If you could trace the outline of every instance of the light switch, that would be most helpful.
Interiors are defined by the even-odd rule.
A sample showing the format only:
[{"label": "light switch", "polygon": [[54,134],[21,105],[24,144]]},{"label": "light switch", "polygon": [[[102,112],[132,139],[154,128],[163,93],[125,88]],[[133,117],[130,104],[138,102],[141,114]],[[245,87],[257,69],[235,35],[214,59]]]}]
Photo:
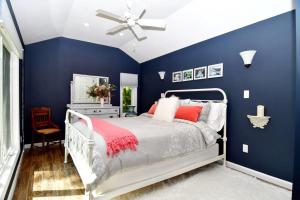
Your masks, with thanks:
[{"label": "light switch", "polygon": [[244,153],[248,153],[248,145],[247,144],[243,144],[243,151]]},{"label": "light switch", "polygon": [[244,98],[246,99],[250,98],[250,94],[249,90],[244,90]]}]

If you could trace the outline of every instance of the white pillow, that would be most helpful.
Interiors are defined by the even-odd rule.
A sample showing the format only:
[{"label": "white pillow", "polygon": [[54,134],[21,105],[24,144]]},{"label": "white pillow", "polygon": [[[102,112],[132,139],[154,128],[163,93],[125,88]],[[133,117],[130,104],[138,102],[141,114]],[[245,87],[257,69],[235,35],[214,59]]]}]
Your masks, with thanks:
[{"label": "white pillow", "polygon": [[226,109],[227,105],[223,103],[211,103],[210,113],[209,113],[207,121],[207,125],[211,128],[216,131],[220,131],[223,127],[225,123],[226,115]]},{"label": "white pillow", "polygon": [[180,100],[179,99],[180,103],[181,106],[185,106],[189,104],[190,104],[191,100],[189,99],[181,99]]},{"label": "white pillow", "polygon": [[172,122],[175,116],[177,109],[179,105],[179,98],[177,97],[173,97],[173,96],[169,98],[161,98],[159,101],[153,117],[154,119],[161,120],[169,122]]},{"label": "white pillow", "polygon": [[190,104],[188,105],[195,106],[202,106],[202,110],[198,119],[198,121],[202,121],[206,123],[207,123],[208,118],[210,111],[211,107],[210,103],[211,104],[210,102],[205,102],[207,103],[201,102],[190,101]]}]

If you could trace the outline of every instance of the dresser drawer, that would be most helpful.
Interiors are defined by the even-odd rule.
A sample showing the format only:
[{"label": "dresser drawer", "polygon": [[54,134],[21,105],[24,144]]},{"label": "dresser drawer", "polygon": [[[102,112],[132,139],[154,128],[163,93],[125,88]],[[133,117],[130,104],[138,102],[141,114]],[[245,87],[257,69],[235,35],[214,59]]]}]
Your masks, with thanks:
[{"label": "dresser drawer", "polygon": [[89,115],[89,117],[102,118],[102,119],[107,118],[117,118],[120,116],[116,114],[102,114],[100,115]]},{"label": "dresser drawer", "polygon": [[92,114],[119,114],[119,110],[114,108],[107,108],[105,109],[77,109],[76,111],[83,114],[87,115]]}]

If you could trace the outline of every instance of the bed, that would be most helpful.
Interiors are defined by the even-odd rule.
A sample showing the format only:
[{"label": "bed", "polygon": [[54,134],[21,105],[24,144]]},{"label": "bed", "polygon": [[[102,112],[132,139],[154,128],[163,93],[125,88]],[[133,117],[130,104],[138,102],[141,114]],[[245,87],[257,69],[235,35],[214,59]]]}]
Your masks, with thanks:
[{"label": "bed", "polygon": [[[66,127],[65,150],[65,164],[69,154],[70,154],[85,187],[85,199],[94,200],[110,199],[114,197],[167,179],[220,160],[223,160],[224,167],[226,162],[226,106],[225,111],[224,123],[221,130],[217,134],[205,123],[190,123],[184,120],[175,120],[172,122],[165,122],[153,119],[151,115],[147,114],[143,114],[137,117],[129,118],[107,119],[108,122],[127,129],[133,132],[139,141],[136,151],[125,151],[113,157],[107,157],[105,149],[106,144],[99,134],[96,134],[91,119],[86,116],[71,110],[67,110],[65,123]],[[209,100],[215,103],[221,103],[227,105],[227,98],[225,93],[222,89],[216,88],[209,88],[205,89],[171,90],[165,92],[165,97],[169,94],[179,93],[216,92],[222,94],[223,100]],[[75,115],[85,122],[70,123],[70,118]],[[217,141],[218,137],[211,137],[211,135],[220,135],[219,144]],[[208,100],[192,100],[195,102],[203,102]]]}]

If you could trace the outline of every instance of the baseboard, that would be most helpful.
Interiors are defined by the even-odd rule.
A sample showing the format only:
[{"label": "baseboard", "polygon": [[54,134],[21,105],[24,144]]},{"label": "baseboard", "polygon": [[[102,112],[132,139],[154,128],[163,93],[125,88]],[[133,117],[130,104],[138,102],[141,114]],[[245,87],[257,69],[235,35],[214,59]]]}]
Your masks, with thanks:
[{"label": "baseboard", "polygon": [[23,159],[23,155],[24,151],[21,152],[21,157],[18,164],[17,169],[15,174],[14,179],[11,186],[8,196],[7,200],[8,199],[9,200],[13,199],[13,197],[15,190],[17,182],[17,178],[18,179],[21,166]]},{"label": "baseboard", "polygon": [[227,161],[227,163],[226,161],[227,167],[231,168],[244,173],[255,177],[262,180],[273,184],[284,188],[290,190],[292,190],[293,185],[291,182],[280,179],[263,173],[259,172],[243,166]]},{"label": "baseboard", "polygon": [[[31,148],[31,144],[25,144],[24,147],[24,149],[30,149]],[[42,147],[42,143],[40,142],[38,143],[34,143],[34,145],[38,147]],[[64,144],[64,140],[61,140],[62,144]]]}]

